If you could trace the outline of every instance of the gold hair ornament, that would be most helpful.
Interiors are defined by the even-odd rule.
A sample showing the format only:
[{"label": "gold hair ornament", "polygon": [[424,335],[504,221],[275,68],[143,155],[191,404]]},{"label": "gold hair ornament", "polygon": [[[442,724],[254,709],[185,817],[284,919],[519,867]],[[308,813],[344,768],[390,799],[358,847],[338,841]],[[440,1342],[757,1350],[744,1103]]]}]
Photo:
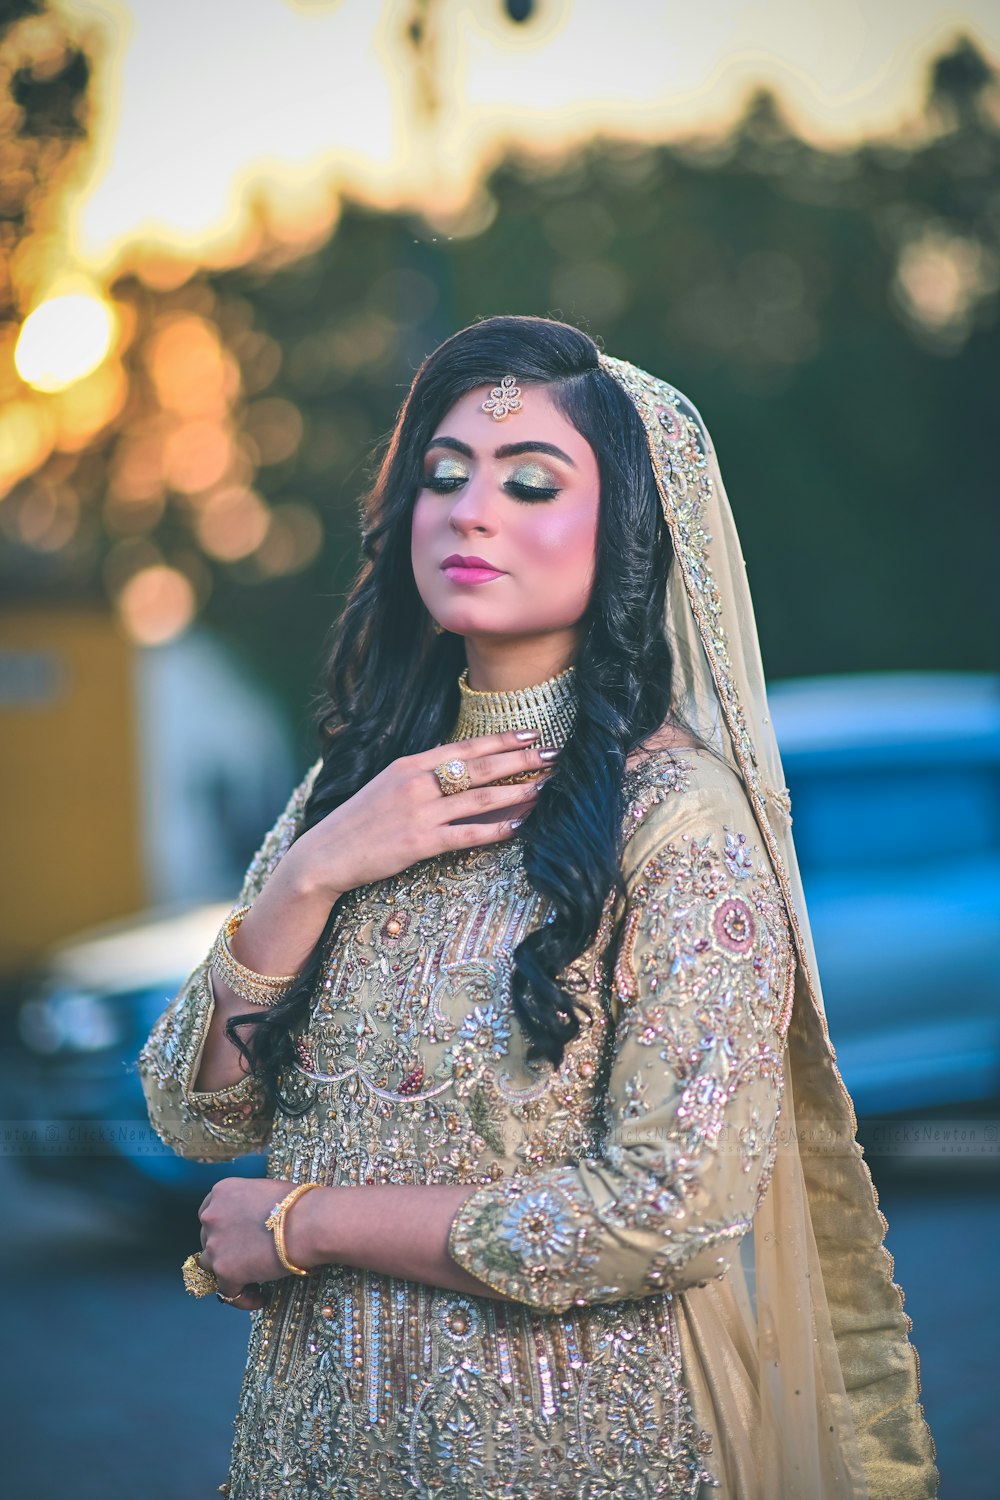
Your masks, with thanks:
[{"label": "gold hair ornament", "polygon": [[492,389],[489,396],[482,404],[482,410],[488,413],[497,421],[505,419],[510,413],[520,410],[522,406],[521,391],[513,375],[505,375],[498,386]]}]

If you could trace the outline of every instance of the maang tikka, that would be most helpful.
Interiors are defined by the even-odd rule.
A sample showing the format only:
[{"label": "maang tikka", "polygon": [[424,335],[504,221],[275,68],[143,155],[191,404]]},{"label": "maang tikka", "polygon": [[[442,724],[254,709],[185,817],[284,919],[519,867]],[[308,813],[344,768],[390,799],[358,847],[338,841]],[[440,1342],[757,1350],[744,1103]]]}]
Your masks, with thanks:
[{"label": "maang tikka", "polygon": [[502,420],[512,413],[522,408],[521,393],[513,375],[507,375],[502,378],[500,385],[492,389],[489,396],[482,404],[482,410],[488,413],[497,421]]}]

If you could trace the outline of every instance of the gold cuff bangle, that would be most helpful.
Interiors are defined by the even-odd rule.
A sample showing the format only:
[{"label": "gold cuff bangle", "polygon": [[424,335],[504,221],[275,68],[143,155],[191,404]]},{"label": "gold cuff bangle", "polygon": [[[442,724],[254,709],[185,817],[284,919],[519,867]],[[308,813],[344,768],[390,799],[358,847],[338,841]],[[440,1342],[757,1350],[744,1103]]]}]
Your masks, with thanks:
[{"label": "gold cuff bangle", "polygon": [[287,1271],[300,1276],[308,1275],[309,1271],[299,1267],[290,1262],[286,1254],[284,1237],[285,1227],[285,1219],[289,1210],[299,1197],[311,1190],[325,1185],[320,1183],[312,1182],[298,1185],[289,1192],[285,1198],[275,1205],[265,1222],[265,1227],[273,1232],[276,1251],[280,1262]]},{"label": "gold cuff bangle", "polygon": [[271,976],[258,974],[239,962],[231,952],[229,940],[250,910],[250,906],[243,906],[232,913],[221,928],[212,951],[212,960],[223,980],[238,997],[255,1006],[268,1007],[276,1003],[288,994],[297,976]]}]

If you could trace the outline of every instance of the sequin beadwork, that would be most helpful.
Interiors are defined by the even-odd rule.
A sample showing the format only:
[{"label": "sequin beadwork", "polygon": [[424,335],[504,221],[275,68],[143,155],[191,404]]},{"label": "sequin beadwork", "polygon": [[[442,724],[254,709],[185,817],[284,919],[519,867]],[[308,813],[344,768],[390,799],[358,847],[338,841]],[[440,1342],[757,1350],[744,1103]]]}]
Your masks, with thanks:
[{"label": "sequin beadwork", "polygon": [[[706,752],[656,752],[628,773],[624,835],[625,896],[609,899],[596,937],[561,976],[584,1020],[559,1069],[530,1061],[509,1001],[513,953],[522,938],[546,919],[547,904],[526,882],[519,840],[427,861],[344,897],[315,998],[284,1085],[307,1107],[301,1117],[271,1116],[250,1079],[208,1096],[191,1089],[212,1005],[206,958],[158,1022],[139,1059],[151,1118],[162,1137],[185,1156],[222,1161],[268,1143],[271,1177],[344,1183],[468,1183],[471,1189],[450,1226],[449,1249],[456,1262],[511,1301],[471,1296],[331,1264],[278,1283],[268,1306],[254,1314],[225,1493],[232,1500],[412,1497],[567,1497],[702,1500],[726,1478],[707,1377],[685,1365],[687,1300],[727,1274],[773,1169],[793,952],[780,895],[737,778]],[[239,902],[250,903],[295,835],[315,766],[250,868]]]}]

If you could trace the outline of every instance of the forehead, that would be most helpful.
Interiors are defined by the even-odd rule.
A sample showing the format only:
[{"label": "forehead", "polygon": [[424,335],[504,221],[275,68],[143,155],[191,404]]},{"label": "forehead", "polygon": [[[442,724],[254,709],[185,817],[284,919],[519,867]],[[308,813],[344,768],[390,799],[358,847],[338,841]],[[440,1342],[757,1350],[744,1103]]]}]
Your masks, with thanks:
[{"label": "forehead", "polygon": [[556,444],[573,457],[591,452],[590,444],[556,406],[544,385],[520,385],[521,407],[499,420],[483,408],[483,404],[490,396],[494,386],[484,385],[466,393],[449,408],[435,425],[432,438],[446,436],[462,440],[477,451],[491,451],[502,444],[537,440]]}]

